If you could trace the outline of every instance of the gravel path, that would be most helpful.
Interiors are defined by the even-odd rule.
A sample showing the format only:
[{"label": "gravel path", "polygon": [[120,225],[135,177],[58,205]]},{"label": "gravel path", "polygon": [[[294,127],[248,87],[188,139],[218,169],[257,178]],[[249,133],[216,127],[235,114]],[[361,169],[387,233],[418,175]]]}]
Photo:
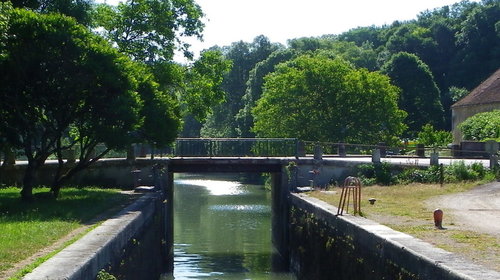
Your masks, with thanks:
[{"label": "gravel path", "polygon": [[500,182],[492,182],[473,189],[467,192],[436,197],[428,201],[426,204],[441,208],[444,211],[443,226],[446,227],[446,216],[449,215],[453,217],[454,223],[458,226],[482,233],[490,234],[500,238]]}]

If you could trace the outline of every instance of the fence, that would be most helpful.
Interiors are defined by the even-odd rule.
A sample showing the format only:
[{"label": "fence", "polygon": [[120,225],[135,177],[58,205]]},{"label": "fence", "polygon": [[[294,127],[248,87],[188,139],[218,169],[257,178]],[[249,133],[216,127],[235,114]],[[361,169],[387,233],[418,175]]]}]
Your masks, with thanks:
[{"label": "fence", "polygon": [[433,154],[437,154],[441,157],[468,158],[488,158],[492,155],[498,154],[498,143],[494,142],[463,142],[459,145],[452,145],[445,147],[427,147],[421,144],[409,144],[397,146],[389,146],[382,142],[375,145],[326,142],[302,141],[300,145],[302,146],[302,155],[310,154],[314,154],[319,148],[324,156],[356,156],[371,155],[375,149],[379,150],[382,157],[394,157],[398,156],[407,157],[429,157]]},{"label": "fence", "polygon": [[[498,155],[499,143],[494,141],[484,142],[463,142],[459,145],[455,145],[447,147],[426,147],[420,144],[411,144],[396,146],[389,146],[384,143],[373,145],[330,142],[300,141],[295,138],[178,138],[171,147],[163,149],[154,149],[146,144],[138,144],[133,147],[134,154],[139,157],[171,156],[184,157],[299,157],[315,155],[319,150],[324,157],[333,156],[371,156],[375,149],[379,149],[381,157],[429,157],[433,154],[442,157],[467,158],[489,158],[493,155]],[[3,159],[13,163],[17,160],[27,160],[21,151],[10,151],[10,155],[2,152]],[[123,158],[128,156],[126,151],[116,151],[112,150],[105,157]],[[79,153],[79,147],[75,146],[73,151],[65,151],[63,156],[67,159],[71,153],[73,157]],[[95,154],[102,152],[106,147],[102,145],[97,145]],[[55,159],[54,154],[48,159]]]},{"label": "fence", "polygon": [[174,150],[174,155],[180,157],[261,157],[298,156],[297,152],[298,140],[294,138],[180,138],[175,141]]}]

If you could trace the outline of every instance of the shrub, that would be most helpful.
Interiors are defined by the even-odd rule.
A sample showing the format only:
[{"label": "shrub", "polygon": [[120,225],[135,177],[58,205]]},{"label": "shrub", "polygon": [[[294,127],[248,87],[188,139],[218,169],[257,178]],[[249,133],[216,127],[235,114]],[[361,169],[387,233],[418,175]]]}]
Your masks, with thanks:
[{"label": "shrub", "polygon": [[436,183],[440,182],[440,166],[432,166],[426,169],[412,168],[406,169],[397,176],[397,182],[404,184],[415,183]]},{"label": "shrub", "polygon": [[116,280],[117,278],[111,274],[107,272],[103,269],[99,271],[96,277],[97,280]]},{"label": "shrub", "polygon": [[459,125],[459,128],[463,134],[463,139],[466,140],[484,141],[489,140],[493,140],[500,141],[500,110],[493,110],[495,111],[480,113],[475,115],[467,119]]},{"label": "shrub", "polygon": [[480,179],[479,173],[472,168],[465,165],[464,161],[460,161],[452,164],[445,169],[445,180],[448,182],[464,181]]},{"label": "shrub", "polygon": [[389,185],[395,181],[393,178],[391,171],[391,165],[388,163],[382,163],[378,164],[362,164],[357,167],[357,173],[361,180],[364,185],[372,185],[374,184]]},{"label": "shrub", "polygon": [[422,127],[422,130],[418,133],[418,137],[419,143],[423,144],[426,146],[445,146],[450,143],[452,142],[453,138],[451,132],[439,130],[435,130],[433,126],[431,124],[427,124]]},{"label": "shrub", "polygon": [[357,176],[360,178],[363,185],[372,185],[376,184],[385,185],[389,185],[395,183],[405,184],[416,183],[440,183],[442,176],[444,182],[454,182],[476,180],[486,179],[487,180],[492,180],[496,177],[498,179],[500,175],[500,167],[491,171],[483,166],[481,163],[474,163],[468,166],[462,161],[451,164],[453,165],[443,167],[443,176],[441,173],[441,166],[432,166],[422,169],[415,167],[405,169],[396,176],[392,176],[390,164],[386,163],[378,164],[362,164],[357,167]]}]

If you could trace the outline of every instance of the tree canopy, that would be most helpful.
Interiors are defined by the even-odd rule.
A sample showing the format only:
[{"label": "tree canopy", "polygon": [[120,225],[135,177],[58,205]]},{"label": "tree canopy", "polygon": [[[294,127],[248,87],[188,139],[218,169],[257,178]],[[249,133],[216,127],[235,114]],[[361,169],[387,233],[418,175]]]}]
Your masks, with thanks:
[{"label": "tree canopy", "polygon": [[10,1],[15,8],[26,8],[37,12],[44,13],[59,13],[68,16],[72,17],[80,23],[84,25],[90,25],[92,21],[92,16],[93,0],[2,0],[2,2]]},{"label": "tree canopy", "polygon": [[401,97],[399,103],[400,108],[408,113],[406,121],[409,130],[407,136],[415,137],[417,132],[421,129],[423,125],[429,123],[438,128],[442,128],[444,124],[443,113],[443,109],[441,103],[440,92],[427,65],[420,60],[416,55],[404,52],[393,55],[383,68],[383,72],[387,74],[391,78],[392,82],[402,90]]},{"label": "tree canopy", "polygon": [[[408,112],[407,124],[411,127],[405,137],[415,137],[424,124],[430,123],[438,129],[451,129],[451,106],[458,95],[470,91],[497,69],[500,62],[499,52],[500,44],[498,33],[500,6],[500,1],[484,0],[479,2],[463,1],[436,9],[423,11],[414,20],[396,21],[391,24],[380,26],[359,27],[337,35],[328,34],[317,37],[309,37],[289,39],[286,47],[266,42],[266,44],[256,44],[256,42],[265,42],[263,36],[250,43],[236,42],[229,46],[216,48],[221,49],[225,58],[232,61],[233,69],[224,77],[223,88],[227,95],[224,103],[214,108],[204,124],[197,124],[190,119],[190,135],[196,135],[226,137],[251,137],[255,134],[248,129],[254,124],[250,112],[261,95],[264,76],[275,71],[273,63],[291,60],[301,54],[321,54],[332,59],[341,58],[358,67],[374,71],[382,70],[404,52],[417,61],[413,71],[420,72],[424,82],[418,89],[414,87],[413,96],[422,100],[420,107],[425,106],[422,102],[427,100],[430,107],[424,111],[424,120],[420,121],[414,112]],[[402,90],[401,107],[406,94],[410,92],[408,88]],[[264,46],[262,53],[254,51],[260,46]],[[281,54],[296,53],[286,58]],[[406,106],[403,110],[414,110]]]},{"label": "tree canopy", "polygon": [[117,45],[120,51],[128,54],[135,60],[151,63],[157,61],[172,61],[175,49],[180,49],[188,58],[193,56],[189,51],[189,44],[182,41],[183,37],[194,36],[200,38],[204,26],[201,20],[203,14],[200,7],[192,0],[177,1],[173,0],[127,0],[115,6],[104,4],[99,4],[96,9],[95,22],[95,27],[102,27],[104,36]]},{"label": "tree canopy", "polygon": [[302,55],[290,61],[278,65],[275,72],[268,75],[265,80],[263,96],[258,100],[253,112],[255,121],[253,129],[257,136],[264,137],[296,137],[300,139],[357,143],[376,143],[380,141],[393,142],[395,137],[402,133],[404,126],[402,122],[406,114],[397,108],[397,104],[399,92],[397,88],[390,84],[388,77],[375,72],[370,72],[365,69],[356,69],[349,64],[340,59],[332,59],[321,56]]},{"label": "tree canopy", "polygon": [[246,43],[242,41],[234,43],[230,46],[220,49],[225,58],[232,62],[231,70],[225,75],[222,84],[222,88],[227,94],[223,103],[213,108],[212,112],[207,119],[201,131],[201,135],[205,137],[236,137],[238,124],[236,117],[239,111],[243,107],[242,98],[245,93],[250,70],[254,68],[257,63],[267,58],[271,53],[280,48],[280,45],[271,43],[267,37],[263,36],[257,36],[252,43]]},{"label": "tree canopy", "polygon": [[[160,113],[171,131],[168,141],[172,141],[179,124],[174,102],[161,95],[153,83],[138,75],[144,73],[139,67],[101,38],[94,34],[71,18],[56,14],[44,15],[21,9],[15,9],[10,12],[6,38],[3,42],[5,54],[0,61],[0,85],[1,111],[0,130],[7,138],[10,144],[23,150],[28,159],[28,169],[25,175],[22,194],[25,199],[30,199],[35,172],[45,161],[50,154],[57,154],[61,161],[61,151],[80,143],[80,159],[75,170],[84,168],[111,149],[123,149],[133,141],[132,132],[141,128],[148,132],[158,127],[151,128],[147,126],[156,119],[147,114]],[[92,155],[97,143],[104,143],[107,149],[99,155]],[[140,110],[145,102],[150,106],[150,110]],[[146,133],[149,139],[160,140]]]}]

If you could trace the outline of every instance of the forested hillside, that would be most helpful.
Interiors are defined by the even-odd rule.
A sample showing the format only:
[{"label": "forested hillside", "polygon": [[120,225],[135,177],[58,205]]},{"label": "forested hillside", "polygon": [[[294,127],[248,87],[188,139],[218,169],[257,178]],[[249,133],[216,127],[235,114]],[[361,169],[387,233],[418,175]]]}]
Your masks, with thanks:
[{"label": "forested hillside", "polygon": [[[288,105],[264,104],[262,96],[269,102],[278,91],[291,92],[298,89],[284,84],[281,89],[276,88],[278,80],[288,79],[297,82],[295,75],[298,61],[304,62],[307,58],[311,61],[344,61],[353,68],[348,72],[373,77],[363,71],[378,72],[389,77],[392,84],[399,88],[395,101],[407,116],[402,125],[405,129],[393,129],[394,137],[414,138],[423,125],[430,123],[437,129],[451,129],[450,106],[500,67],[500,0],[484,0],[480,2],[464,1],[429,11],[423,11],[414,20],[401,22],[397,21],[385,26],[370,26],[356,28],[341,34],[330,34],[319,37],[290,39],[286,46],[271,42],[264,36],[260,36],[250,43],[240,41],[224,47],[214,47],[233,63],[232,70],[224,77],[223,88],[226,93],[226,102],[215,107],[202,126],[191,120],[185,123],[184,136],[224,137],[283,136],[294,136],[290,131],[299,131],[304,126],[314,127],[316,131],[337,129],[350,130],[364,127],[354,127],[334,128],[335,119],[323,124],[315,123],[315,119],[325,119],[324,113],[330,110],[342,111],[352,117],[368,114],[366,119],[369,123],[371,112],[362,107],[346,107],[347,98],[337,93],[353,90],[348,80],[336,81],[343,84],[336,89],[336,103],[322,102],[332,98],[332,89],[326,86],[330,80],[318,81],[290,98],[311,109],[301,123],[281,123],[288,130],[271,129],[273,123],[280,123],[278,119],[264,119],[264,111],[273,116],[284,116],[268,112],[282,110],[292,115],[299,114]],[[371,89],[373,85],[363,87],[364,80],[352,76],[349,81],[355,80],[360,89]],[[306,140],[316,140],[316,136],[325,133],[305,134]],[[309,91],[310,105],[304,103],[304,93]],[[321,140],[337,141],[342,140],[336,136],[326,137]],[[303,81],[317,77],[318,73],[312,73]],[[394,95],[389,87],[383,94]],[[374,139],[360,139],[353,136],[358,141],[371,141]],[[382,122],[378,129],[387,129]],[[256,125],[255,118],[259,118],[261,123]],[[265,130],[262,122],[268,123]],[[330,135],[343,135],[339,132]],[[277,68],[283,72],[277,74]]]}]

